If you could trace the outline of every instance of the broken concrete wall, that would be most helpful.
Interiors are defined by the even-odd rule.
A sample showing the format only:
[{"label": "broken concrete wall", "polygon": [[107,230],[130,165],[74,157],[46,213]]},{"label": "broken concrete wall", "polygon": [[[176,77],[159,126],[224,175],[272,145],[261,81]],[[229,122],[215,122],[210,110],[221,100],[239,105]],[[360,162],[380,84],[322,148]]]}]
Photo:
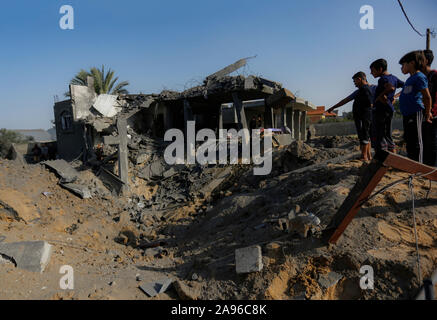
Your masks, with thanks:
[{"label": "broken concrete wall", "polygon": [[[64,101],[55,103],[54,110],[54,116],[56,129],[58,153],[59,157],[68,160],[76,159],[83,151],[85,147],[83,132],[84,130],[84,124],[80,122],[74,121],[72,104],[71,100],[66,100]],[[71,122],[67,123],[68,120],[71,115]]]},{"label": "broken concrete wall", "polygon": [[70,85],[70,91],[74,120],[84,119],[91,114],[90,109],[96,101],[97,97],[96,93],[87,86],[74,85]]},{"label": "broken concrete wall", "polygon": [[[330,123],[314,124],[315,131],[317,136],[335,136],[356,135],[356,129],[355,125],[353,121],[347,122],[340,122]],[[402,131],[403,131],[403,124],[402,119],[398,118],[399,119],[393,119],[392,124],[392,129],[396,129]]]}]

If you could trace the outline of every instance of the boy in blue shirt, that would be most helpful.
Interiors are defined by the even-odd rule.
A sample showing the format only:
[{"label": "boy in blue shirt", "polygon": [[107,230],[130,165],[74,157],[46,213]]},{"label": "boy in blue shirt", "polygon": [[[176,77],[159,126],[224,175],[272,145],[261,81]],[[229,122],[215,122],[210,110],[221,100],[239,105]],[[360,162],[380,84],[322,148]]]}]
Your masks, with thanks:
[{"label": "boy in blue shirt", "polygon": [[376,78],[379,78],[377,88],[376,86],[373,114],[373,119],[376,137],[375,138],[375,151],[386,150],[394,153],[395,145],[392,138],[392,121],[394,110],[393,104],[395,92],[397,88],[403,88],[404,82],[400,80],[395,76],[387,72],[387,61],[384,59],[378,59],[370,65],[371,74]]},{"label": "boy in blue shirt", "polygon": [[411,74],[405,83],[399,99],[400,110],[403,116],[404,138],[406,142],[407,153],[409,158],[416,161],[423,162],[422,124],[423,117],[427,123],[432,123],[431,104],[431,97],[428,88],[428,82],[427,77],[420,71],[425,69],[425,58],[422,51],[413,51],[401,58],[399,62],[402,66],[401,69],[404,74]]}]

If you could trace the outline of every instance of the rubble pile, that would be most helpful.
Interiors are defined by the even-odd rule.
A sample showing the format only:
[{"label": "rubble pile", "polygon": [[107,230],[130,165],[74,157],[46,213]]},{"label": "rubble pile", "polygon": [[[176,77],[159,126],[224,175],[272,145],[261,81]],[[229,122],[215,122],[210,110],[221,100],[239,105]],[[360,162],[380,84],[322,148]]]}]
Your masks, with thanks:
[{"label": "rubble pile", "polygon": [[[26,288],[26,295],[33,298],[94,299],[121,298],[130,299],[410,299],[417,294],[420,284],[417,277],[408,188],[401,184],[387,194],[381,194],[363,206],[362,214],[352,222],[337,245],[329,249],[323,237],[323,232],[361,174],[362,162],[346,157],[353,153],[353,147],[344,148],[350,141],[339,142],[331,151],[324,146],[329,139],[314,139],[311,144],[295,143],[288,147],[274,150],[274,158],[288,156],[296,165],[286,172],[276,169],[270,175],[254,177],[250,166],[167,166],[162,161],[163,141],[128,129],[129,141],[130,178],[151,188],[153,192],[131,192],[123,196],[95,193],[93,181],[99,180],[90,169],[75,162],[73,170],[64,163],[50,162],[44,165],[21,165],[12,161],[0,162],[0,234],[7,236],[0,246],[5,263],[0,265],[4,290],[0,296],[15,297],[14,293]],[[436,207],[432,201],[420,200],[425,205],[416,207],[423,272],[428,275],[437,261],[433,240],[437,234]],[[72,265],[82,282],[70,297],[51,287],[50,279],[59,275],[59,266]],[[7,261],[26,258],[21,247],[34,245],[32,241],[45,241],[52,246],[51,250],[40,250],[31,255],[31,271]],[[371,265],[379,276],[373,291],[362,291],[359,286],[359,270],[362,265]],[[81,183],[89,188],[94,197],[82,199],[60,186],[60,178],[65,183]],[[427,181],[417,180],[414,187],[417,199],[423,199],[428,190]],[[382,186],[404,177],[406,173],[392,172],[384,177]],[[23,271],[43,273],[21,281]],[[37,291],[29,290],[37,285],[48,289]],[[12,252],[9,248],[19,248],[20,252]],[[112,160],[103,165],[116,165]]]}]

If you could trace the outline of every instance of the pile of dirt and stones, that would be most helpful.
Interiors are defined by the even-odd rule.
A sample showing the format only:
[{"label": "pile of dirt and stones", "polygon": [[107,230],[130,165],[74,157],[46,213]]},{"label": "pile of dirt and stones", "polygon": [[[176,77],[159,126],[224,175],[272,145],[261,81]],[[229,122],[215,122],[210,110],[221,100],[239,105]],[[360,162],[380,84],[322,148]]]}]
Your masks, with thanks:
[{"label": "pile of dirt and stones", "polygon": [[[296,142],[273,151],[273,171],[268,176],[254,176],[252,165],[212,166],[187,165],[169,166],[162,160],[163,141],[128,130],[132,138],[129,147],[131,190],[122,196],[113,195],[99,180],[92,169],[80,163],[72,163],[78,174],[76,182],[89,187],[92,197],[82,198],[62,186],[58,174],[45,165],[26,165],[0,159],[0,234],[6,243],[41,240],[53,245],[51,257],[43,273],[36,274],[9,263],[0,264],[1,298],[68,299],[410,299],[415,297],[419,290],[409,188],[404,184],[399,184],[367,202],[336,244],[328,246],[323,232],[367,165],[357,159],[358,144],[353,137],[324,137],[313,139],[310,143]],[[429,188],[429,182],[420,178],[414,182],[422,274],[429,277],[437,262],[435,240],[437,233],[437,190]],[[76,289],[67,291],[59,289],[59,267],[69,265],[75,269]],[[248,273],[241,273],[241,261],[237,261],[236,251],[250,247],[256,258],[255,269]],[[371,265],[375,275],[373,291],[360,288],[360,268]],[[409,175],[405,173],[392,170],[381,181],[381,187]],[[116,171],[117,159],[105,157],[107,169]],[[161,289],[156,292],[150,289],[159,284]],[[109,157],[113,150],[106,150]]]}]

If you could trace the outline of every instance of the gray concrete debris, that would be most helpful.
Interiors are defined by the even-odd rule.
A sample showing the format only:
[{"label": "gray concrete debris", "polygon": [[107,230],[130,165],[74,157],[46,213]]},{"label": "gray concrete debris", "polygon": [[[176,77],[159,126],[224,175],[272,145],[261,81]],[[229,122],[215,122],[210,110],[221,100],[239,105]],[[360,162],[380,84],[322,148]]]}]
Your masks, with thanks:
[{"label": "gray concrete debris", "polygon": [[262,256],[261,247],[258,245],[248,247],[235,250],[236,272],[239,274],[243,273],[258,272],[263,269]]},{"label": "gray concrete debris", "polygon": [[64,160],[60,159],[56,160],[47,161],[41,162],[46,166],[54,170],[61,178],[61,182],[66,183],[70,183],[76,181],[77,177],[78,177],[78,173],[69,163]]},{"label": "gray concrete debris", "polygon": [[160,254],[165,251],[167,251],[160,246],[157,247],[149,248],[144,251],[144,256],[153,257],[154,257]]},{"label": "gray concrete debris", "polygon": [[121,194],[123,189],[124,183],[120,179],[120,178],[113,174],[113,173],[102,167],[101,166],[97,175],[101,180],[102,182],[108,189],[117,194]]},{"label": "gray concrete debris", "polygon": [[151,282],[140,285],[139,288],[144,292],[151,297],[153,297],[166,291],[171,284],[172,284],[174,280],[170,278],[165,278],[155,282]]},{"label": "gray concrete debris", "polygon": [[327,274],[320,274],[318,280],[320,286],[326,289],[327,289],[337,284],[343,277],[344,276],[335,272],[330,272]]},{"label": "gray concrete debris", "polygon": [[206,80],[211,80],[223,77],[243,67],[247,64],[247,60],[255,57],[248,57],[239,60],[232,64],[227,66],[224,68],[207,77],[206,76]]},{"label": "gray concrete debris", "polygon": [[163,178],[168,178],[172,176],[173,176],[179,172],[173,167],[171,167],[171,168],[163,173]]},{"label": "gray concrete debris", "polygon": [[144,153],[145,154],[140,154],[136,157],[136,161],[135,159],[137,165],[141,164],[148,161],[150,158],[151,157],[150,154]]},{"label": "gray concrete debris", "polygon": [[203,187],[200,191],[204,194],[211,193],[217,189],[231,174],[232,173],[232,169],[231,167],[227,167],[221,172],[208,184]]},{"label": "gray concrete debris", "polygon": [[298,233],[301,237],[306,238],[308,235],[308,231],[309,231],[320,226],[321,221],[318,217],[311,213],[305,212],[300,214],[299,214],[294,218],[290,220],[289,221],[289,227],[290,232],[294,232]]},{"label": "gray concrete debris", "polygon": [[146,180],[157,180],[162,178],[165,171],[165,164],[160,160],[158,160],[153,162],[144,168],[138,176]]},{"label": "gray concrete debris", "polygon": [[77,195],[83,199],[87,199],[92,198],[91,192],[87,186],[71,183],[61,183],[60,185],[64,188],[68,190]]},{"label": "gray concrete debris", "polygon": [[70,85],[70,92],[73,108],[76,112],[75,113],[75,119],[84,119],[91,115],[90,108],[94,103],[96,99],[96,94],[94,90],[87,86],[75,85]]},{"label": "gray concrete debris", "polygon": [[97,132],[101,132],[106,129],[110,127],[113,123],[112,124],[112,119],[98,118],[91,123]]},{"label": "gray concrete debris", "polygon": [[94,108],[101,114],[105,117],[113,117],[122,110],[122,108],[118,106],[117,99],[118,95],[100,94],[97,98],[93,105]]},{"label": "gray concrete debris", "polygon": [[0,243],[0,255],[2,255],[4,259],[12,261],[16,267],[30,271],[34,272],[38,272],[42,273],[47,265],[49,263],[52,251],[52,245],[45,241],[26,241],[24,242]]},{"label": "gray concrete debris", "polygon": [[273,140],[278,143],[279,146],[285,146],[290,145],[293,141],[291,134],[278,134],[272,136]]}]

